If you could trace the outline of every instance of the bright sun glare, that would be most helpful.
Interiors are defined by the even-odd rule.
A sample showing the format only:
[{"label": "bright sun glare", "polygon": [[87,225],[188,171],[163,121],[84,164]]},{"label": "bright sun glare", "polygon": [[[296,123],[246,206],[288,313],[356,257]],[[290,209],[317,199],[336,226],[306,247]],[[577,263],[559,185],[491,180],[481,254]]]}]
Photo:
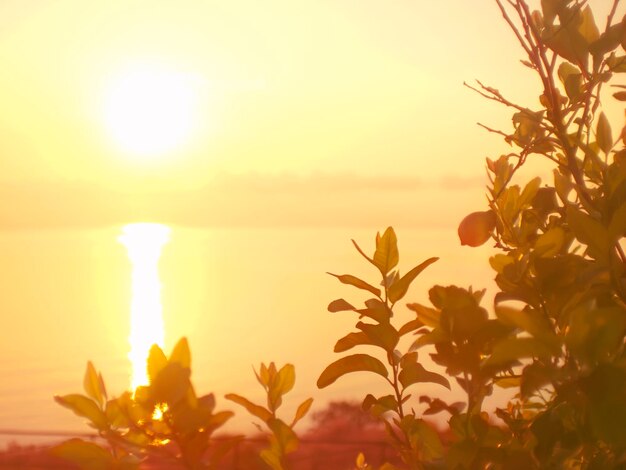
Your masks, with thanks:
[{"label": "bright sun glare", "polygon": [[162,316],[162,308],[160,295],[161,285],[158,272],[158,262],[161,254],[162,248],[169,240],[170,229],[164,225],[148,223],[138,223],[125,226],[119,240],[126,248],[132,265],[132,287],[130,345],[129,357],[132,367],[132,375],[131,386],[133,390],[137,387],[148,383],[146,367],[146,362],[151,345],[156,343],[163,347],[164,337],[164,328]]},{"label": "bright sun glare", "polygon": [[128,69],[113,79],[105,99],[105,123],[110,135],[121,149],[137,158],[150,158],[170,152],[183,143],[189,136],[195,123],[195,104],[197,100],[193,80],[184,74],[161,66],[142,64]]}]

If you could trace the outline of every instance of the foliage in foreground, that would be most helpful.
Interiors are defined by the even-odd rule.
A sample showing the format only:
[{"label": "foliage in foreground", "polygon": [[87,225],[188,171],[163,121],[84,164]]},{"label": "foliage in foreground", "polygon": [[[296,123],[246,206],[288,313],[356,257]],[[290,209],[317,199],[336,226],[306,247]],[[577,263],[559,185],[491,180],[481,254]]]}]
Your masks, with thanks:
[{"label": "foliage in foreground", "polygon": [[[589,4],[575,0],[541,0],[539,11],[532,11],[525,0],[495,1],[527,56],[522,62],[540,79],[539,104],[531,108],[514,103],[497,90],[479,83],[469,87],[489,99],[513,108],[513,133],[485,127],[491,132],[502,135],[512,148],[511,153],[487,160],[489,209],[468,215],[458,227],[462,244],[476,247],[492,239],[499,252],[489,259],[498,287],[491,316],[481,304],[485,291],[449,286],[433,286],[429,292],[430,306],[409,302],[410,316],[400,322],[398,305],[417,276],[436,259],[430,258],[401,276],[396,235],[392,228],[377,236],[374,254],[370,257],[355,243],[357,250],[380,274],[374,283],[347,274],[333,276],[369,295],[361,308],[341,298],[330,303],[330,312],[355,312],[359,317],[354,330],[336,341],[335,352],[367,347],[379,353],[351,353],[330,364],[318,378],[318,387],[327,387],[347,373],[372,373],[388,383],[389,393],[382,396],[364,395],[362,406],[383,421],[400,457],[408,468],[595,469],[626,468],[626,276],[623,238],[626,232],[626,127],[617,138],[601,105],[607,86],[617,87],[610,100],[626,101],[626,85],[614,82],[626,69],[626,20],[613,22],[619,0],[615,0],[602,30],[598,27]],[[167,360],[158,347],[149,355],[150,386],[108,402],[101,378],[89,365],[84,383],[88,396],[69,395],[56,400],[88,419],[110,443],[110,451],[75,439],[59,446],[56,452],[93,468],[133,468],[147,451],[177,458],[190,469],[211,465],[205,454],[220,455],[219,445],[211,442],[211,434],[231,416],[229,412],[215,412],[213,396],[197,398],[189,381],[189,350],[182,341]],[[270,447],[262,457],[273,469],[285,468],[284,454],[296,448],[292,426],[307,411],[311,401],[303,402],[290,426],[276,416],[282,395],[293,386],[292,367],[280,368],[262,366],[257,377],[268,393],[267,409],[234,394],[227,396],[263,421],[271,431]],[[529,158],[544,159],[553,169],[553,180],[547,183],[536,178],[520,186],[514,182],[516,173]],[[414,396],[422,383],[460,387],[467,399],[454,404],[426,395]],[[497,387],[511,388],[516,396],[507,406],[489,414],[483,404]],[[423,415],[447,414],[452,443],[444,443]],[[427,353],[440,371],[427,370],[421,360]],[[356,468],[370,469],[365,455],[357,456]]]},{"label": "foliage in foreground", "polygon": [[[215,399],[212,393],[197,398],[191,379],[191,356],[187,341],[184,337],[177,343],[168,359],[157,345],[152,346],[147,362],[149,385],[138,387],[133,394],[126,392],[117,398],[108,399],[104,382],[91,363],[88,363],[84,378],[85,394],[73,394],[55,397],[56,401],[80,416],[88,419],[90,424],[107,443],[105,447],[79,439],[71,439],[54,448],[53,453],[70,461],[85,469],[134,469],[146,462],[155,461],[162,464],[193,469],[215,468],[223,456],[239,441],[238,437],[226,440],[212,440],[213,433],[234,415],[229,411],[215,411]],[[270,448],[261,452],[261,456],[273,470],[282,470],[284,455],[296,449],[299,441],[292,428],[308,411],[313,399],[302,402],[290,426],[277,418],[276,411],[282,402],[282,397],[292,388],[295,381],[295,369],[289,363],[278,371],[272,362],[268,368],[262,363],[260,373],[257,377],[267,391],[269,410],[232,393],[228,398],[244,406],[253,414],[263,420],[272,433],[269,437]]]}]

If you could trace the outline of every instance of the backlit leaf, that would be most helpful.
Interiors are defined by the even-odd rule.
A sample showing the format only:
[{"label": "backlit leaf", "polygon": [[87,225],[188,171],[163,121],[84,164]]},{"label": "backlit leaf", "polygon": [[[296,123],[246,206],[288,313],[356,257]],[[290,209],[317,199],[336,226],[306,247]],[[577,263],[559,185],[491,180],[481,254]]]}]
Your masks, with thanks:
[{"label": "backlit leaf", "polygon": [[297,409],[293,420],[291,426],[292,427],[307,414],[313,402],[313,398],[309,398],[303,402],[299,405]]},{"label": "backlit leaf", "polygon": [[268,422],[272,417],[272,415],[270,411],[259,405],[253,403],[244,397],[233,393],[225,394],[225,398],[238,404],[244,407],[250,413],[264,422]]},{"label": "backlit leaf", "polygon": [[400,336],[402,336],[406,334],[416,330],[425,325],[419,319],[415,319],[409,321],[402,326],[398,332]]},{"label": "backlit leaf", "polygon": [[566,214],[569,226],[576,237],[580,242],[588,246],[589,255],[600,261],[607,261],[612,245],[607,229],[597,220],[572,206],[568,206]]},{"label": "backlit leaf", "polygon": [[166,403],[171,407],[187,397],[188,391],[191,385],[190,380],[190,369],[182,366],[177,362],[173,362],[167,364],[164,368],[160,370],[158,374],[151,383],[149,389],[150,396],[154,403]]},{"label": "backlit leaf", "polygon": [[357,312],[364,316],[371,318],[380,323],[388,322],[392,315],[392,312],[388,306],[383,302],[377,299],[368,299],[365,303],[367,308],[363,309],[358,309]]},{"label": "backlit leaf", "polygon": [[427,267],[439,259],[436,257],[432,257],[412,269],[397,281],[392,284],[388,291],[388,297],[390,302],[394,303],[404,297],[407,292],[409,287],[416,277]]},{"label": "backlit leaf", "polygon": [[71,439],[51,448],[51,453],[56,456],[76,464],[80,468],[86,470],[108,470],[115,468],[113,456],[108,451],[94,443],[75,438]]},{"label": "backlit leaf", "polygon": [[298,446],[298,439],[293,430],[280,419],[272,418],[267,423],[268,427],[271,429],[279,444],[281,449],[284,454],[290,453],[296,450]]},{"label": "backlit leaf", "polygon": [[438,310],[416,303],[410,303],[406,305],[412,311],[416,312],[418,319],[427,326],[434,328],[439,326],[440,318],[440,313]]},{"label": "backlit leaf", "polygon": [[389,323],[382,323],[374,325],[361,322],[358,322],[356,327],[366,334],[369,339],[371,344],[379,346],[390,352],[394,350],[399,340],[399,335],[396,329]]},{"label": "backlit leaf", "polygon": [[535,241],[534,252],[536,256],[547,257],[556,256],[561,250],[565,242],[565,232],[562,228],[557,226],[550,229],[544,233]]},{"label": "backlit leaf", "polygon": [[355,354],[340,359],[329,365],[321,374],[317,381],[318,388],[324,388],[333,383],[340,377],[346,374],[354,372],[367,371],[375,373],[384,377],[388,377],[388,370],[380,360],[366,354]]},{"label": "backlit leaf", "polygon": [[578,30],[587,43],[590,44],[596,41],[600,38],[600,34],[597,26],[594,19],[592,11],[588,4],[581,12],[581,16],[582,20],[578,28]]},{"label": "backlit leaf", "polygon": [[333,301],[328,305],[328,310],[333,313],[341,311],[348,311],[355,310],[355,307],[343,299],[337,299]]},{"label": "backlit leaf", "polygon": [[491,355],[483,363],[484,366],[501,366],[521,359],[534,357],[546,359],[552,357],[555,352],[552,348],[548,347],[545,343],[535,338],[517,337],[507,338],[495,344]]},{"label": "backlit leaf", "polygon": [[189,345],[187,339],[183,337],[177,343],[173,349],[169,361],[171,363],[176,363],[180,364],[184,368],[191,368],[191,355]]},{"label": "backlit leaf", "polygon": [[381,291],[377,288],[358,278],[354,276],[348,274],[344,275],[338,275],[328,272],[328,274],[337,278],[342,283],[354,286],[360,289],[366,290],[372,293],[377,296],[380,296]]},{"label": "backlit leaf", "polygon": [[147,371],[150,382],[154,380],[162,369],[167,365],[168,361],[165,355],[161,349],[157,344],[151,346],[147,362]]},{"label": "backlit leaf", "polygon": [[[401,362],[401,370],[398,377],[404,388],[416,383],[436,383],[450,389],[449,381],[441,375],[433,372],[427,371],[421,364],[416,361],[416,353],[409,353]],[[415,361],[410,359],[415,356]]]},{"label": "backlit leaf", "polygon": [[381,238],[378,234],[376,240],[376,248],[373,259],[373,262],[380,271],[383,276],[386,276],[388,272],[397,265],[399,260],[399,254],[397,246],[397,237],[392,227],[388,227]]},{"label": "backlit leaf", "polygon": [[91,361],[88,361],[84,377],[83,384],[85,390],[88,396],[94,399],[101,407],[104,403],[105,398],[103,392],[101,388],[101,382],[99,377]]},{"label": "backlit leaf", "polygon": [[505,324],[516,327],[530,334],[553,347],[558,347],[559,341],[548,320],[539,311],[530,309],[520,310],[500,305],[496,305],[495,309],[497,318]]},{"label": "backlit leaf", "polygon": [[334,352],[338,352],[337,353],[346,351],[358,345],[365,345],[372,344],[367,334],[361,331],[357,332],[352,332],[341,338],[337,342],[334,348]]},{"label": "backlit leaf", "polygon": [[76,394],[69,394],[67,395],[54,397],[55,401],[61,405],[70,409],[77,415],[88,419],[99,429],[106,429],[107,425],[106,417],[103,412],[94,401],[84,395]]},{"label": "backlit leaf", "polygon": [[609,122],[604,112],[601,112],[598,121],[596,129],[596,137],[598,145],[605,154],[609,153],[613,146],[613,141],[611,127]]},{"label": "backlit leaf", "polygon": [[295,383],[295,367],[291,364],[286,364],[276,374],[274,380],[270,382],[270,386],[268,392],[268,398],[271,410],[274,410],[278,408],[282,402],[281,397],[292,389]]}]

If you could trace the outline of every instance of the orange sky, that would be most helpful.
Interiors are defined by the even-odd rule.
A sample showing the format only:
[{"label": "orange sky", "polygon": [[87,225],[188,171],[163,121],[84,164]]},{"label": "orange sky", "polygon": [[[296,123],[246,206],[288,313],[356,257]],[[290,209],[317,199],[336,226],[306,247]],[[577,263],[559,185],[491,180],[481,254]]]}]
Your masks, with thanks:
[{"label": "orange sky", "polygon": [[[325,270],[348,271],[359,261],[348,240],[353,236],[372,246],[374,231],[393,224],[406,251],[403,267],[432,255],[443,256],[420,286],[418,297],[434,282],[480,283],[486,277],[488,247],[475,251],[457,245],[455,227],[466,213],[484,208],[484,159],[508,151],[505,144],[476,125],[476,121],[510,130],[510,111],[471,92],[462,83],[477,78],[526,106],[535,106],[539,92],[535,79],[519,62],[520,50],[492,0],[266,0],[184,0],[37,1],[1,0],[0,13],[0,229],[115,226],[143,220],[190,227],[262,227],[270,247],[239,232],[206,235],[228,245],[231,251],[206,250],[227,273],[197,266],[206,259],[191,252],[173,262],[164,282],[194,291],[180,302],[173,287],[165,311],[173,328],[168,344],[182,335],[193,335],[192,350],[204,342],[207,329],[237,333],[248,315],[258,314],[247,327],[259,336],[249,348],[238,348],[232,359],[237,376],[224,392],[254,382],[249,363],[262,360],[295,361],[296,365],[332,357],[333,328],[348,328],[349,322],[330,317],[323,310],[333,295],[350,295],[323,275]],[[87,336],[67,345],[72,354],[56,349],[66,327],[50,316],[37,324],[27,316],[30,309],[66,316],[64,301],[77,318],[67,320],[76,328],[88,321],[81,316],[94,285],[103,301],[98,305],[112,326],[97,339],[102,358],[109,351],[108,334],[127,324],[127,296],[111,298],[105,288],[130,289],[119,273],[129,268],[121,246],[109,257],[114,241],[89,255],[106,268],[85,278],[78,260],[54,250],[73,250],[56,239],[41,241],[36,233],[11,232],[2,251],[14,271],[1,272],[0,290],[16,298],[14,323],[21,341],[6,328],[2,346],[10,359],[22,355],[35,335],[41,334],[40,350],[83,364],[92,342]],[[143,158],[119,146],[107,131],[105,113],[111,85],[130,68],[145,62],[173,72],[193,85],[195,120],[189,138],[155,158]],[[281,356],[281,345],[268,339],[285,325],[307,329],[306,341],[288,337],[288,357]],[[307,231],[279,236],[271,231],[284,227],[341,228],[310,241]],[[271,281],[257,261],[277,263],[270,249],[281,253]],[[307,365],[303,375],[312,385],[321,365]],[[50,281],[50,274],[74,290],[69,298]],[[293,317],[303,300],[317,316]],[[406,241],[403,232],[424,228],[425,236]],[[609,2],[592,0],[599,21]],[[185,237],[205,238],[182,234],[171,245],[186,250]],[[175,306],[198,317],[179,321]],[[197,272],[194,280],[180,279],[179,272]],[[324,349],[321,358],[311,358],[310,348]],[[224,316],[197,313],[208,306]],[[238,275],[245,281],[249,298],[242,294]],[[233,374],[217,363],[215,374]],[[55,269],[39,270],[39,258]],[[346,256],[331,258],[329,246]],[[448,229],[449,238],[428,229]],[[215,278],[208,289],[204,280],[208,273]],[[26,290],[35,284],[41,290],[35,295]],[[119,336],[121,358],[127,343]],[[59,275],[72,269],[72,280]],[[356,381],[339,386],[345,392]]]},{"label": "orange sky", "polygon": [[[166,2],[88,2],[63,0],[54,2],[3,1],[0,5],[0,65],[5,72],[0,77],[0,178],[3,195],[16,204],[0,208],[0,226],[79,225],[149,216],[187,224],[225,223],[245,224],[250,204],[278,223],[288,207],[312,212],[313,225],[348,221],[362,224],[369,204],[381,194],[388,194],[396,180],[409,199],[423,199],[423,191],[438,190],[449,181],[473,182],[476,203],[482,204],[481,185],[484,157],[498,152],[502,143],[477,127],[474,122],[499,123],[508,112],[479,98],[461,84],[476,77],[497,85],[514,96],[525,97],[524,70],[514,76],[500,66],[505,61],[516,67],[517,50],[492,1],[395,2],[391,5],[376,1]],[[115,77],[136,63],[150,62],[184,75],[194,82],[198,111],[195,130],[186,142],[152,161],[138,158],[114,145],[104,126],[107,91]],[[348,201],[347,206],[363,208],[359,217],[343,216],[341,202],[334,210],[331,196]],[[151,201],[154,193],[173,201],[161,211]],[[316,210],[310,192],[326,192]],[[427,206],[421,218],[431,219]],[[285,187],[295,189],[285,198]],[[184,191],[172,199],[169,194]]]}]

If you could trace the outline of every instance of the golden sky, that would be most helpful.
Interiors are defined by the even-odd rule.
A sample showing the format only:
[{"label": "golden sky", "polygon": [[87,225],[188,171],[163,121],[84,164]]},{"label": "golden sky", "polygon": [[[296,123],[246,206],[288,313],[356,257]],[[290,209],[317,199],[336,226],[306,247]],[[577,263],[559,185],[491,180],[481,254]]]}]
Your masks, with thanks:
[{"label": "golden sky", "polygon": [[[345,220],[334,200],[363,210],[350,223],[364,223],[368,204],[382,194],[383,199],[433,199],[429,192],[472,188],[476,203],[482,204],[483,157],[500,153],[501,142],[476,126],[476,121],[508,124],[508,111],[483,100],[461,84],[477,78],[497,85],[511,96],[529,100],[528,75],[520,65],[518,74],[509,73],[520,55],[492,0],[408,1],[383,2],[370,0],[336,1],[131,1],[86,2],[78,0],[31,2],[7,0],[0,3],[0,180],[3,198],[16,202],[0,211],[2,226],[99,225],[148,217],[176,223],[246,225],[250,212],[267,211],[270,221],[280,224],[310,210],[313,223],[332,224]],[[115,144],[107,129],[105,115],[111,88],[119,77],[144,64],[172,72],[189,83],[194,95],[194,126],[187,139],[155,159],[142,159]],[[292,213],[293,217],[271,216],[271,206]]]}]

